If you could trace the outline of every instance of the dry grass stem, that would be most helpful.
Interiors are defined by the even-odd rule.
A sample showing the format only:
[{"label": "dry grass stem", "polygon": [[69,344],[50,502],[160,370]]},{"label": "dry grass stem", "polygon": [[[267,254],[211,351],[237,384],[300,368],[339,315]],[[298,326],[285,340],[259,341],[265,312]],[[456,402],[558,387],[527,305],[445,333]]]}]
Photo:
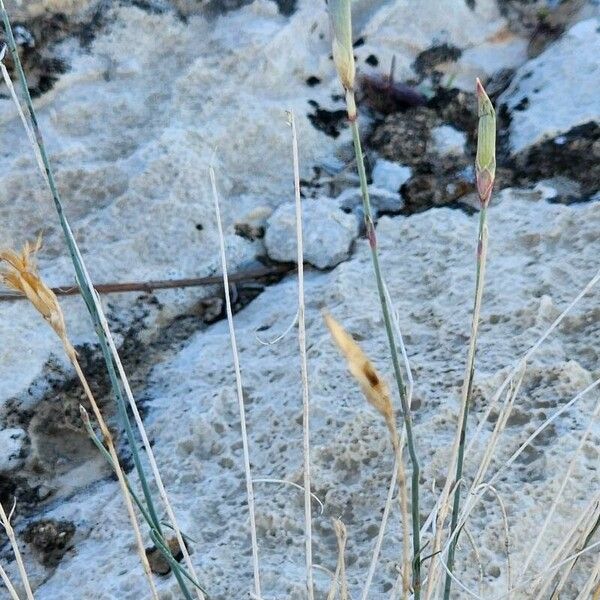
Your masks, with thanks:
[{"label": "dry grass stem", "polygon": [[158,600],[158,595],[153,581],[136,515],[115,448],[112,436],[104,420],[77,358],[77,354],[68,337],[64,316],[56,296],[44,282],[39,275],[34,257],[41,246],[41,237],[34,245],[26,243],[21,253],[11,250],[0,250],[0,261],[8,264],[8,269],[0,270],[0,281],[8,287],[25,295],[31,303],[55,332],[61,341],[66,354],[74,368],[94,413],[111,457],[134,533],[138,552],[151,589],[152,598]]},{"label": "dry grass stem", "polygon": [[312,555],[312,513],[311,496],[310,439],[310,406],[306,341],[304,273],[303,235],[298,146],[297,132],[293,112],[289,111],[288,116],[292,134],[292,149],[296,226],[298,281],[298,339],[302,387],[303,427],[303,462],[304,496],[305,538],[306,582],[309,600],[314,600],[314,587],[312,569],[313,560]]},{"label": "dry grass stem", "polygon": [[[397,483],[398,473],[398,469],[395,458],[394,465],[383,513],[369,568],[361,596],[361,600],[367,600],[372,582],[377,566],[378,561],[382,546],[388,519],[391,510]],[[400,577],[404,580],[401,573]]]},{"label": "dry grass stem", "polygon": [[10,522],[16,506],[16,499],[8,516],[0,502],[0,520],[5,530],[13,551],[15,558],[22,583],[28,600],[34,600],[34,597],[22,557],[18,545],[15,533]]},{"label": "dry grass stem", "polygon": [[347,539],[347,532],[344,523],[339,519],[332,519],[334,531],[336,536],[338,547],[338,556],[336,568],[331,588],[327,596],[327,600],[333,600],[337,597],[341,600],[349,600],[347,580],[345,569],[345,550]]},{"label": "dry grass stem", "polygon": [[[383,417],[388,428],[395,464],[397,471],[396,478],[399,488],[399,495],[403,533],[403,557],[402,562],[403,596],[407,597],[410,590],[411,568],[410,545],[410,533],[408,513],[408,498],[405,472],[402,454],[404,443],[404,429],[401,438],[398,434],[390,392],[385,380],[381,377],[368,357],[348,332],[329,314],[325,312],[324,319],[335,342],[346,359],[349,370],[359,384],[367,400]],[[370,586],[373,566],[370,566],[367,582]],[[376,555],[380,548],[380,541],[376,545]],[[368,584],[364,589],[368,590]]]},{"label": "dry grass stem", "polygon": [[0,564],[0,577],[8,591],[12,600],[20,600],[15,588],[3,567]]},{"label": "dry grass stem", "polygon": [[480,553],[478,549],[474,538],[469,529],[465,526],[463,530],[467,538],[475,556],[478,568],[478,573],[479,595],[483,598],[483,585],[484,575],[483,566]]},{"label": "dry grass stem", "polygon": [[[131,388],[103,311],[101,307],[99,297],[95,293],[94,297],[98,307],[98,315],[102,329],[121,382],[135,421],[162,501],[172,528],[175,535],[189,573],[194,582],[198,584],[198,579],[187,547],[185,543],[170,501],[162,480],[153,450],[135,400],[132,393]],[[194,585],[195,594],[199,600],[205,600],[204,594],[198,586]]]},{"label": "dry grass stem", "polygon": [[597,403],[594,411],[589,421],[588,426],[581,436],[580,442],[575,450],[573,451],[572,456],[559,488],[556,493],[552,503],[546,513],[543,525],[540,529],[521,569],[520,577],[523,577],[536,554],[538,548],[547,530],[565,490],[573,472],[578,463],[580,454],[593,431],[596,425],[597,418],[600,414],[600,403]]},{"label": "dry grass stem", "polygon": [[[268,483],[288,485],[293,487],[304,493],[306,488],[292,481],[288,480],[279,479],[273,478],[254,478],[253,481],[255,483]],[[310,495],[313,500],[319,505],[319,512],[321,516],[324,512],[324,507],[323,503],[315,493],[311,492]]]},{"label": "dry grass stem", "polygon": [[251,470],[248,438],[240,363],[233,318],[233,314],[229,289],[225,243],[222,225],[218,194],[214,170],[211,166],[209,173],[212,188],[219,241],[220,255],[226,306],[226,310],[234,367],[239,411],[245,475],[250,525],[253,565],[254,587],[254,594],[259,597],[261,596],[260,574],[257,536],[256,527],[256,517],[255,500]]}]

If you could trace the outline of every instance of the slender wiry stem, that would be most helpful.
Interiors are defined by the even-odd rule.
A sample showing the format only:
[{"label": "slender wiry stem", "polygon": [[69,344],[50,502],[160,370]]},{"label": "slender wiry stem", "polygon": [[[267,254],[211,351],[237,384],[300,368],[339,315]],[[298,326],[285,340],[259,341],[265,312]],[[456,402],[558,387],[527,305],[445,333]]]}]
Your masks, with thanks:
[{"label": "slender wiry stem", "polygon": [[[49,187],[64,235],[75,272],[76,280],[89,313],[92,319],[117,403],[118,410],[123,423],[131,450],[133,459],[152,521],[151,527],[161,533],[160,522],[156,512],[129,419],[121,387],[122,385],[133,413],[158,489],[188,568],[193,578],[197,581],[193,565],[176,520],[160,475],[153,452],[118,354],[99,299],[64,211],[36,115],[4,2],[0,0],[0,10],[6,34],[7,43],[17,71],[31,123],[31,130],[22,115],[20,106],[17,101],[17,107],[29,138],[32,143],[35,156],[43,176]],[[196,594],[199,600],[204,600],[204,596],[197,584]],[[175,571],[181,586],[185,586],[177,571]],[[189,594],[186,589],[182,587],[184,593]]]},{"label": "slender wiry stem", "polygon": [[9,515],[7,515],[2,505],[0,503],[0,520],[5,530],[13,550],[18,569],[26,594],[28,600],[34,600],[33,594],[25,567],[18,545],[14,531],[10,522],[13,514],[16,503],[15,499],[15,503]]},{"label": "slender wiry stem", "polygon": [[[469,410],[471,402],[473,381],[475,366],[475,357],[485,277],[488,238],[487,215],[487,206],[485,205],[481,208],[480,215],[477,254],[477,264],[474,306],[472,319],[470,340],[467,359],[466,375],[463,385],[462,394],[460,424],[460,439],[456,464],[455,479],[456,483],[462,480],[465,449],[466,430]],[[451,534],[455,531],[458,520],[460,505],[460,494],[461,486],[458,485],[454,494],[450,530]],[[456,537],[449,549],[447,564],[449,572],[453,570],[457,538]],[[444,599],[449,600],[452,580],[448,574],[445,581]]]},{"label": "slender wiry stem", "polygon": [[11,597],[11,600],[20,600],[15,588],[3,567],[0,564],[0,576]]},{"label": "slender wiry stem", "polygon": [[372,582],[376,569],[383,542],[385,531],[391,510],[398,477],[397,456],[395,459],[393,471],[383,512],[378,534],[372,556],[364,586],[361,596],[361,600],[367,600]]},{"label": "slender wiry stem", "polygon": [[[99,294],[138,292],[151,293],[156,290],[175,289],[182,289],[191,287],[212,286],[222,283],[222,276],[209,276],[208,277],[128,282],[113,282],[94,284],[94,287]],[[255,269],[229,274],[229,282],[254,282],[285,274],[293,269],[288,265],[284,264],[266,268]],[[61,285],[50,288],[56,296],[71,296],[80,294],[81,290],[78,286],[70,285]],[[0,301],[22,300],[24,296],[15,293],[7,292],[0,294]]]},{"label": "slender wiry stem", "polygon": [[[20,81],[23,94],[31,122],[31,127],[27,123],[4,67],[3,74],[10,89],[29,139],[32,144],[35,156],[42,175],[49,187],[75,270],[77,282],[81,290],[82,296],[93,320],[105,358],[110,356],[95,314],[97,308],[94,304],[94,294],[91,283],[68,221],[65,215],[53,172],[50,166],[43,138],[29,92],[24,72],[18,54],[9,19],[2,0],[0,0],[0,6],[8,44]],[[116,397],[119,410],[132,451],[134,463],[139,475],[141,484],[150,514],[153,518],[153,524],[157,525],[159,521],[155,511],[143,468],[137,452],[137,445],[133,436],[133,431],[129,422],[118,381],[113,378],[114,370],[111,359],[107,359],[107,366]]]},{"label": "slender wiry stem", "polygon": [[375,226],[373,220],[363,155],[357,119],[355,96],[353,90],[346,90],[346,96],[347,108],[352,134],[361,189],[366,229],[371,251],[371,256],[391,355],[395,378],[401,403],[406,431],[408,449],[412,467],[411,494],[411,503],[413,542],[413,572],[412,583],[415,600],[419,600],[421,587],[420,568],[421,562],[420,549],[419,485],[420,469],[414,437],[411,411],[407,401],[407,397],[393,330],[393,326],[389,307],[386,298],[384,285],[380,267]]},{"label": "slender wiry stem", "polygon": [[253,562],[254,582],[254,594],[260,598],[261,592],[258,546],[255,517],[255,500],[250,462],[250,458],[241,372],[235,330],[233,322],[233,314],[229,289],[225,244],[220,212],[219,199],[214,170],[211,166],[209,173],[213,195],[220,248],[220,254],[226,309],[234,366],[240,418],[241,436],[242,440],[245,476],[249,515]]},{"label": "slender wiry stem", "polygon": [[348,586],[346,577],[345,554],[345,550],[347,539],[347,534],[346,527],[340,519],[333,519],[333,525],[337,540],[338,546],[338,559],[331,588],[326,600],[334,600],[338,596],[337,592],[339,589],[339,600],[349,600]]},{"label": "slender wiry stem", "polygon": [[126,506],[131,525],[134,531],[137,550],[151,590],[152,598],[158,600],[158,594],[154,584],[153,578],[145,551],[144,545],[139,526],[126,481],[125,476],[119,461],[112,436],[96,402],[76,355],[71,346],[65,346],[65,350],[75,370],[89,402],[99,426],[110,456]]},{"label": "slender wiry stem", "polygon": [[303,231],[302,226],[302,205],[301,200],[297,132],[293,113],[289,111],[288,115],[292,133],[292,147],[295,197],[298,280],[298,339],[301,368],[303,416],[303,466],[304,488],[305,538],[306,578],[307,593],[309,600],[314,599],[314,592],[312,568],[312,516],[311,493],[310,458],[310,413],[306,341],[304,279]]},{"label": "slender wiry stem", "polygon": [[[159,534],[155,529],[150,528],[150,537],[172,567],[176,578],[180,581],[183,576],[206,595],[206,592],[181,566],[174,558],[172,552],[169,547],[164,544]],[[111,467],[114,469],[114,461],[96,434],[90,422],[89,416],[84,408],[80,404],[80,412],[85,427],[91,440]],[[147,523],[151,523],[151,518],[146,508],[135,492],[127,476],[125,475],[125,481],[131,497],[140,511]],[[187,589],[182,589],[186,599],[191,598]],[[171,524],[164,522],[160,522],[167,527],[172,528]],[[186,540],[195,541],[182,533]],[[157,544],[156,540],[159,540]]]}]

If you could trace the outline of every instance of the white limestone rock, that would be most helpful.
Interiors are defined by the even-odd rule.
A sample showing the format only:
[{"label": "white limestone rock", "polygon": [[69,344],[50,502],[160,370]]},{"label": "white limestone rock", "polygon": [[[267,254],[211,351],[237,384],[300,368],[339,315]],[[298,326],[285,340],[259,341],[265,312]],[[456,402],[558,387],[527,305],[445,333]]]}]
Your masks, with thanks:
[{"label": "white limestone rock", "polygon": [[[50,91],[34,101],[68,216],[94,282],[135,281],[209,276],[220,272],[213,203],[208,178],[209,165],[215,166],[220,192],[230,271],[250,267],[263,246],[234,234],[241,205],[245,215],[260,207],[275,208],[280,201],[293,199],[291,145],[286,109],[295,110],[301,157],[301,177],[310,176],[312,165],[329,158],[349,137],[344,130],[336,142],[314,127],[307,117],[309,98],[327,106],[339,84],[330,60],[329,24],[325,5],[302,5],[289,20],[278,13],[275,3],[261,0],[210,21],[198,15],[183,22],[173,11],[160,13],[110,2],[105,26],[86,51],[74,40],[67,40],[57,49],[70,66]],[[16,247],[44,232],[44,245],[38,257],[42,274],[50,285],[73,284],[74,276],[49,193],[37,171],[29,144],[12,103],[4,95],[0,100],[3,151],[0,156],[0,247]],[[61,345],[46,324],[23,302],[4,304],[0,322],[0,408],[10,397],[28,402],[27,387],[40,377],[52,354],[62,359]],[[156,293],[162,306],[136,307],[137,293],[105,296],[109,317],[116,314],[123,332],[145,312],[142,321],[150,330],[185,311],[213,289],[199,288]],[[77,297],[63,300],[69,331],[77,344],[96,340],[84,307]],[[48,0],[26,4],[32,9],[69,8],[69,0]],[[323,83],[313,89],[304,83],[310,74],[318,75]],[[295,40],[294,52],[289,52],[289,40]]]},{"label": "white limestone rock", "polygon": [[467,139],[465,133],[447,125],[435,127],[431,130],[431,137],[434,149],[439,155],[444,156],[452,155],[459,156],[464,154],[464,150]]},{"label": "white limestone rock", "polygon": [[[356,217],[340,210],[336,201],[328,198],[321,198],[314,200],[303,200],[303,230],[304,256],[305,260],[318,268],[330,268],[347,259],[353,242],[358,234],[358,225]],[[297,257],[295,203],[289,202],[278,207],[266,223],[265,244],[269,258],[283,262],[295,262]]]},{"label": "white limestone rock", "polygon": [[[242,599],[250,588],[252,575],[238,411],[227,322],[222,321],[194,334],[156,365],[140,393],[146,398],[146,424],[169,493],[184,531],[194,540],[192,557],[200,578],[214,600]],[[329,273],[306,273],[306,312],[310,390],[313,490],[324,503],[324,513],[314,510],[313,548],[320,564],[333,571],[337,555],[330,515],[341,515],[348,530],[348,575],[352,597],[360,596],[394,463],[384,422],[365,400],[323,324],[322,309],[328,309],[358,340],[389,382],[393,374],[366,240],[358,242],[355,255]],[[382,267],[397,312],[415,377],[413,418],[422,470],[424,515],[433,505],[432,487],[445,473],[456,421],[471,317],[478,216],[449,209],[436,209],[409,217],[381,218],[377,227]],[[561,205],[522,199],[516,194],[489,209],[490,243],[469,437],[482,422],[483,435],[472,447],[464,476],[470,481],[495,423],[484,418],[490,400],[513,364],[541,335],[598,270],[600,204]],[[267,290],[235,316],[254,477],[302,482],[302,393],[297,342],[293,330],[274,345],[258,341],[279,337],[294,320],[297,308],[297,280],[292,275]],[[107,481],[87,488],[47,512],[47,516],[75,521],[78,530],[74,551],[66,555],[55,570],[44,573],[28,553],[25,559],[35,572],[36,599],[51,600],[75,593],[82,598],[138,600],[148,593],[116,482]],[[597,377],[598,353],[597,318],[598,291],[595,287],[528,361],[521,390],[493,462],[500,467],[531,432]],[[599,399],[594,389],[557,418],[520,461],[507,468],[495,485],[510,515],[512,564],[523,564],[542,514],[552,503],[568,463]],[[305,595],[302,493],[286,484],[259,483],[255,485],[263,596],[301,600]],[[506,593],[507,577],[502,514],[495,500],[484,500],[485,519],[472,518],[469,526],[487,566],[497,574],[485,580],[479,593],[479,571],[466,550],[458,555],[457,569],[463,584],[486,599]],[[560,540],[600,483],[597,446],[590,442],[581,455],[532,569],[534,574],[543,569]],[[389,589],[397,572],[401,530],[395,505],[373,585],[375,599],[387,597],[376,590]],[[173,576],[157,580],[161,598],[180,598]],[[330,585],[330,575],[315,570],[316,597],[324,597]],[[530,598],[526,590],[511,596],[516,600]]]},{"label": "white limestone rock", "polygon": [[478,0],[472,3],[461,0],[428,0],[416,3],[409,0],[399,0],[381,5],[370,2],[357,2],[357,22],[365,39],[365,44],[356,50],[360,65],[369,54],[375,54],[379,61],[379,69],[387,70],[391,64],[392,56],[396,56],[396,74],[399,80],[415,76],[412,67],[415,58],[422,52],[433,47],[447,44],[464,52],[457,62],[451,62],[440,67],[454,85],[468,91],[473,91],[475,77],[488,77],[499,69],[519,66],[526,58],[527,40],[510,33],[507,21],[500,14],[497,3],[493,0]]},{"label": "white limestone rock", "polygon": [[505,104],[510,112],[510,147],[513,154],[518,154],[538,143],[566,133],[573,128],[591,121],[600,122],[600,105],[597,82],[600,78],[600,30],[598,19],[592,18],[575,24],[556,42],[551,45],[539,56],[520,67],[508,89],[501,96],[498,104]]},{"label": "white limestone rock", "polygon": [[409,167],[402,165],[380,158],[375,163],[372,174],[373,185],[394,193],[398,193],[402,185],[410,178],[412,173]]}]

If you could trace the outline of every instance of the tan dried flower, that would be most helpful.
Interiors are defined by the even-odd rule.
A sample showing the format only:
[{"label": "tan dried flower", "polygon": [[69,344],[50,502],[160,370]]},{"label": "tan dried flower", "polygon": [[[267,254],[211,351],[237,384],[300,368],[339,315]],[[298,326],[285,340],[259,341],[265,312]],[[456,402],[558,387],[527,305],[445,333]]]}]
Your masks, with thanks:
[{"label": "tan dried flower", "polygon": [[373,364],[350,334],[329,314],[325,313],[324,318],[334,340],[345,357],[350,371],[359,384],[368,401],[384,418],[389,428],[394,421],[394,416],[390,393],[388,386],[378,373]]},{"label": "tan dried flower", "polygon": [[49,324],[60,338],[69,354],[75,352],[68,339],[64,317],[56,296],[52,290],[43,282],[37,271],[37,267],[35,263],[35,256],[41,246],[42,240],[40,235],[34,244],[26,242],[21,252],[9,249],[0,250],[0,262],[7,265],[7,269],[0,269],[0,281],[8,287],[24,295]]}]

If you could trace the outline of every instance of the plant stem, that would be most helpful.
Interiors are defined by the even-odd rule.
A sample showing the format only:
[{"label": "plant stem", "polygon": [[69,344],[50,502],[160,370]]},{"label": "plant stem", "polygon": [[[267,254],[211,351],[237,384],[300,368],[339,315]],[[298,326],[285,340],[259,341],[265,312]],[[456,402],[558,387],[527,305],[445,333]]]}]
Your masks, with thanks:
[{"label": "plant stem", "polygon": [[299,163],[297,134],[294,116],[290,110],[289,115],[289,121],[292,131],[292,145],[294,180],[297,250],[298,282],[298,340],[301,362],[302,395],[303,401],[303,450],[305,537],[306,577],[307,592],[309,600],[314,599],[314,592],[312,566],[312,515],[311,492],[310,459],[310,412],[306,339],[304,282],[302,209],[300,187]]},{"label": "plant stem", "polygon": [[255,500],[250,462],[249,446],[247,432],[243,390],[239,357],[233,318],[229,286],[224,236],[221,218],[218,194],[214,170],[211,166],[209,173],[212,189],[219,240],[219,245],[227,318],[234,366],[240,421],[245,476],[249,515],[253,564],[254,586],[254,592],[257,597],[261,597],[260,575],[256,521]]},{"label": "plant stem", "polygon": [[107,365],[114,393],[116,397],[120,415],[131,447],[135,466],[138,472],[146,500],[155,525],[159,523],[149,492],[146,479],[136,448],[136,444],[120,390],[108,348],[103,340],[104,336],[94,314],[93,300],[90,296],[94,293],[87,284],[85,267],[82,258],[74,240],[73,234],[65,214],[52,169],[50,166],[43,138],[33,106],[26,79],[18,53],[13,33],[3,0],[0,0],[0,9],[6,34],[6,40],[20,81],[25,102],[31,121],[38,158],[42,161],[42,172],[50,189],[63,232],[66,239],[69,252],[75,269],[77,282],[94,324]]},{"label": "plant stem", "polygon": [[12,600],[20,600],[13,585],[5,571],[0,564],[0,577],[3,581],[10,595]]},{"label": "plant stem", "polygon": [[118,459],[112,436],[96,402],[73,348],[65,344],[65,351],[71,362],[75,370],[93,411],[103,437],[108,449],[108,453],[112,463],[113,468],[118,480],[131,524],[133,529],[139,556],[151,590],[152,598],[158,600],[158,594],[153,580],[151,571],[145,551],[141,534],[129,491],[129,485]]},{"label": "plant stem", "polygon": [[[485,276],[488,238],[487,215],[487,203],[481,206],[480,215],[477,254],[476,282],[470,341],[467,358],[466,375],[462,391],[462,418],[460,428],[460,436],[455,475],[456,488],[454,494],[451,521],[450,536],[454,533],[457,526],[460,506],[460,492],[464,461],[466,430],[469,410],[472,398],[472,393],[478,332]],[[449,572],[453,570],[456,546],[458,539],[457,534],[452,541],[448,553],[447,565]],[[444,588],[444,600],[449,600],[452,581],[451,577],[447,573]]]},{"label": "plant stem", "polygon": [[385,293],[385,288],[381,272],[378,253],[376,233],[370,203],[366,173],[358,126],[355,96],[353,90],[346,90],[346,98],[347,108],[353,140],[363,202],[363,206],[366,229],[371,251],[371,255],[393,366],[395,378],[401,403],[407,438],[407,445],[412,467],[411,496],[412,504],[411,508],[413,537],[413,575],[412,579],[413,591],[415,600],[419,600],[421,587],[420,570],[421,563],[420,552],[419,483],[420,471],[413,431],[411,412],[408,403],[395,340],[390,312]]},{"label": "plant stem", "polygon": [[[16,68],[31,121],[32,133],[23,118],[24,126],[33,145],[35,155],[44,178],[49,186],[75,271],[76,280],[95,328],[117,402],[119,413],[122,418],[136,468],[148,506],[148,510],[153,520],[152,527],[161,533],[160,523],[155,510],[127,412],[121,388],[122,383],[138,427],[153,473],[160,494],[171,522],[190,573],[196,578],[189,553],[184,543],[155,461],[154,455],[133,397],[99,300],[67,219],[50,164],[16,45],[9,18],[2,0],[0,0],[0,9],[9,48]],[[202,592],[197,589],[196,594],[199,600],[205,599]],[[181,591],[187,592],[184,583]]]},{"label": "plant stem", "polygon": [[7,516],[4,509],[0,502],[0,522],[4,528],[13,551],[23,586],[28,600],[34,600],[33,594],[26,569],[19,549],[14,531],[10,522],[13,514],[16,503],[16,498],[11,511]]}]

